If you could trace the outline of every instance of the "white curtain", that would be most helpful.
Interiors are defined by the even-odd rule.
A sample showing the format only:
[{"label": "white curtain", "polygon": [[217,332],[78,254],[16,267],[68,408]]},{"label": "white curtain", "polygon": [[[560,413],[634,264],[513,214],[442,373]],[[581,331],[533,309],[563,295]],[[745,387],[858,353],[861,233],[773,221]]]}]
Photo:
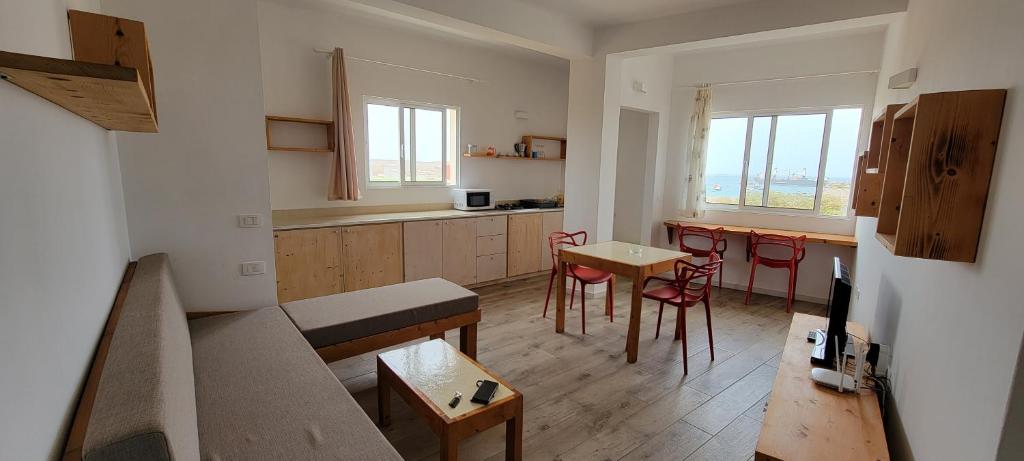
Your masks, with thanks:
[{"label": "white curtain", "polygon": [[705,213],[705,168],[707,161],[708,135],[710,129],[712,92],[710,85],[704,85],[698,86],[691,121],[691,144],[689,152],[689,167],[682,213],[684,217],[697,218],[703,217]]}]

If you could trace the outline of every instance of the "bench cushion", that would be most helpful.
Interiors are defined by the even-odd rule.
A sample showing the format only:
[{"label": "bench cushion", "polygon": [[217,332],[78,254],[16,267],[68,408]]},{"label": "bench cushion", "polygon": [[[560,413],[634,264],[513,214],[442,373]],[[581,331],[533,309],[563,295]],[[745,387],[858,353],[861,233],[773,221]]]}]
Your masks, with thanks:
[{"label": "bench cushion", "polygon": [[282,460],[287,459],[398,460],[402,459],[334,375],[316,354],[280,308],[274,307],[196,319],[189,322],[194,360],[200,448],[203,460]]},{"label": "bench cushion", "polygon": [[283,304],[283,309],[314,348],[323,347],[456,315],[475,311],[478,307],[478,294],[446,280],[435,278],[302,300]]},{"label": "bench cushion", "polygon": [[91,461],[151,459],[156,460],[198,460],[199,450],[192,358],[187,321],[172,279],[167,254],[155,254],[140,258],[126,296],[116,328],[113,334],[97,390],[83,445],[84,460]]}]

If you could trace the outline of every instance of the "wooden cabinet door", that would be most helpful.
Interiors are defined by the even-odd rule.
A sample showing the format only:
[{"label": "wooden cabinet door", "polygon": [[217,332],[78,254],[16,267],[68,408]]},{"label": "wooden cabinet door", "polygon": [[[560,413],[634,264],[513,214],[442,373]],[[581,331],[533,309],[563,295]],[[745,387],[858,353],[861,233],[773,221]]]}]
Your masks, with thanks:
[{"label": "wooden cabinet door", "polygon": [[541,258],[541,236],[543,223],[542,218],[542,213],[522,214],[510,215],[508,219],[508,251],[507,255],[508,261],[508,277],[542,271]]},{"label": "wooden cabinet door", "polygon": [[479,283],[506,278],[507,262],[505,254],[494,254],[490,255],[480,256],[477,259],[477,282]]},{"label": "wooden cabinet door", "polygon": [[339,293],[343,290],[343,268],[340,261],[341,255],[341,228],[323,228],[280,231],[274,232],[278,303],[282,303],[303,299]]},{"label": "wooden cabinet door", "polygon": [[434,220],[432,221],[422,221],[404,222],[403,227],[403,244],[405,277],[405,282],[442,277],[443,235],[442,229],[444,221]]},{"label": "wooden cabinet door", "polygon": [[351,226],[342,228],[342,242],[343,270],[346,275],[344,286],[345,292],[400,283],[403,279],[402,223],[382,224]]},{"label": "wooden cabinet door", "polygon": [[477,256],[483,256],[499,254],[505,254],[507,251],[507,241],[505,235],[493,235],[489,236],[485,236],[477,237]]},{"label": "wooden cabinet door", "polygon": [[485,236],[502,235],[506,234],[507,224],[507,217],[503,215],[499,216],[493,216],[477,218],[477,236]]},{"label": "wooden cabinet door", "polygon": [[563,212],[547,212],[542,214],[543,216],[541,240],[541,260],[542,270],[551,268],[553,264],[548,238],[551,233],[563,230]]},{"label": "wooden cabinet door", "polygon": [[464,285],[469,285],[477,282],[477,267],[476,263],[477,253],[476,245],[477,241],[477,218],[464,218],[447,220],[443,221],[442,270],[443,278],[457,284]]}]

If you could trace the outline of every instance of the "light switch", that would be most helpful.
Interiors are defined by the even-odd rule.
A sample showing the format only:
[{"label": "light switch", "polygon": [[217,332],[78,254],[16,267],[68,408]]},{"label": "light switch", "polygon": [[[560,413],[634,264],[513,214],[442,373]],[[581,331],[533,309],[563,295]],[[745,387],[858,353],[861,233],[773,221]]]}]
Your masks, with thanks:
[{"label": "light switch", "polygon": [[266,263],[263,261],[252,261],[241,263],[241,272],[243,276],[247,276],[262,275],[266,273]]},{"label": "light switch", "polygon": [[259,214],[243,214],[238,216],[238,226],[242,228],[257,228],[262,226],[262,216]]}]

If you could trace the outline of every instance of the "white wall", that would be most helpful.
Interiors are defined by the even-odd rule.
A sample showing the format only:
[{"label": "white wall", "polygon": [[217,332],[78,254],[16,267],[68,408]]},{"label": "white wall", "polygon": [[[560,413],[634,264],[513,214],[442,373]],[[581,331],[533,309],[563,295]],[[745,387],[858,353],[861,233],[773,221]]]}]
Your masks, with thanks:
[{"label": "white wall", "polygon": [[[1024,83],[1024,63],[1019,54],[1024,40],[1024,3],[1010,0],[959,1],[955,0],[913,1],[904,20],[893,27],[887,37],[876,105],[910,101],[918,93],[985,88],[1009,88],[976,264],[967,264],[894,257],[875,240],[876,219],[861,219],[858,225],[857,285],[861,294],[852,313],[853,318],[870,326],[873,338],[893,345],[894,400],[899,413],[893,424],[906,438],[891,445],[902,459],[935,460],[995,460],[1024,329],[1024,316],[1018,288],[1024,248],[1020,236],[1024,212],[1018,201],[1024,194],[1024,183],[1019,179],[1024,163],[1024,96],[1019,90]],[[887,77],[911,67],[920,67],[919,80],[910,90],[887,90]],[[1003,436],[1020,439],[1020,433],[1007,433]]]},{"label": "white wall", "polygon": [[[104,13],[145,21],[155,71],[156,99],[160,125],[160,134],[126,133],[118,136],[132,253],[139,256],[162,251],[168,252],[185,305],[191,310],[218,310],[259,307],[276,304],[272,232],[270,228],[270,203],[264,129],[256,0],[188,1],[165,2],[156,0],[102,0]],[[243,229],[237,227],[238,213],[261,213],[267,223],[263,228]],[[239,263],[257,260],[267,261],[267,275],[241,277]]]},{"label": "white wall", "polygon": [[[352,60],[347,61],[362,200],[355,202],[326,201],[329,159],[325,154],[281,152],[269,152],[273,209],[291,209],[413,203],[451,203],[450,191],[445,188],[383,189],[366,187],[363,96],[373,96],[460,106],[462,112],[460,153],[466,144],[493,145],[501,152],[510,152],[524,134],[564,136],[566,132],[569,69],[563,60],[476,43],[352,12],[301,9],[272,2],[260,2],[260,37],[266,113],[330,119],[330,59],[311,50],[342,46],[348,55],[481,78],[484,82],[475,83]],[[461,158],[461,184],[465,187],[494,189],[498,200],[547,197],[563,191],[563,163]],[[530,119],[520,121],[512,115],[517,110],[527,111]]]},{"label": "white wall", "polygon": [[[880,64],[884,32],[876,28],[863,31],[748,46],[713,49],[676,55],[675,63],[670,151],[670,163],[667,169],[663,217],[678,217],[685,191],[690,140],[689,125],[695,91],[689,85],[704,82],[729,82],[876,70]],[[874,101],[877,74],[868,73],[830,77],[713,87],[712,111],[720,113],[766,110],[791,110],[797,108],[855,105],[864,107],[861,138],[861,151],[866,144]],[[710,223],[739,225],[846,234],[853,234],[855,222],[852,216],[842,219],[730,211],[708,210],[703,220]],[[808,253],[802,264],[796,292],[799,298],[820,302],[828,297],[827,269],[836,255],[853,268],[855,252],[849,248],[820,244],[808,244]],[[744,257],[745,238],[731,235],[723,269],[724,284],[745,290],[751,267]],[[755,284],[755,291],[778,295],[785,294],[789,278],[785,270],[759,270]],[[656,240],[660,245],[669,246],[663,227]]]},{"label": "white wall", "polygon": [[612,238],[617,241],[629,242],[640,244],[643,231],[643,214],[645,175],[651,114],[627,109],[620,110],[615,193],[615,215]]},{"label": "white wall", "polygon": [[[0,358],[0,459],[21,460],[56,459],[62,451],[70,418],[76,408],[79,392],[130,255],[115,136],[90,122],[13,85],[0,82],[0,217]],[[36,1],[0,0],[0,50],[70,59],[66,12],[67,7],[97,11],[97,2]]]}]

